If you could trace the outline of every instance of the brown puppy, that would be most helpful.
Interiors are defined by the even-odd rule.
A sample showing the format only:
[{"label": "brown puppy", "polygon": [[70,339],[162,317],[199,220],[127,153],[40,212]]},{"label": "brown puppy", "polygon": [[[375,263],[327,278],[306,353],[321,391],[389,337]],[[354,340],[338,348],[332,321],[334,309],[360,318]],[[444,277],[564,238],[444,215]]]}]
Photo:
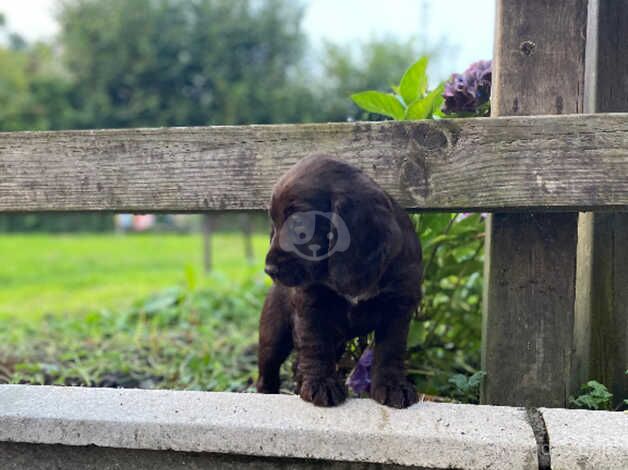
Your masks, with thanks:
[{"label": "brown puppy", "polygon": [[404,360],[410,318],[421,298],[422,255],[419,242],[408,215],[369,177],[353,166],[323,155],[316,155],[301,160],[280,179],[275,186],[271,202],[270,215],[272,219],[271,245],[266,260],[266,271],[274,281],[261,313],[259,337],[259,377],[256,390],[263,393],[278,393],[280,384],[279,368],[294,347],[297,354],[296,371],[297,391],[303,399],[320,406],[333,406],[345,400],[346,390],[335,366],[349,339],[375,331],[374,359],[370,396],[380,403],[399,408],[407,407],[417,401],[416,391],[405,375]]}]

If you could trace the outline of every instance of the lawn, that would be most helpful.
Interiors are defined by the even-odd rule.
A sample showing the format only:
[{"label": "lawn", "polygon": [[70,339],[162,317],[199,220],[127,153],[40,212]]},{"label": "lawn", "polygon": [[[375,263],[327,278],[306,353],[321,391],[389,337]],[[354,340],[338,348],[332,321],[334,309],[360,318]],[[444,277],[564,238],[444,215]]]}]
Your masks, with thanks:
[{"label": "lawn", "polygon": [[79,314],[102,309],[124,309],[138,299],[169,287],[183,284],[190,275],[196,277],[201,287],[211,287],[212,283],[241,282],[255,273],[262,273],[263,257],[268,245],[267,235],[258,234],[254,238],[255,261],[251,264],[246,261],[242,236],[236,233],[215,234],[212,241],[215,270],[210,276],[202,276],[202,241],[200,235],[113,235],[0,235],[0,316],[35,320],[43,315]]},{"label": "lawn", "polygon": [[267,235],[255,235],[254,240],[255,261],[251,264],[245,260],[243,240],[240,234],[216,234],[212,241],[215,270],[209,275],[202,274],[202,241],[199,235],[84,235],[51,236],[35,235],[0,236],[0,250],[3,262],[0,271],[0,382],[126,387],[245,391],[250,389],[256,370],[257,323],[262,301],[270,282],[263,274],[262,264],[268,241]]}]

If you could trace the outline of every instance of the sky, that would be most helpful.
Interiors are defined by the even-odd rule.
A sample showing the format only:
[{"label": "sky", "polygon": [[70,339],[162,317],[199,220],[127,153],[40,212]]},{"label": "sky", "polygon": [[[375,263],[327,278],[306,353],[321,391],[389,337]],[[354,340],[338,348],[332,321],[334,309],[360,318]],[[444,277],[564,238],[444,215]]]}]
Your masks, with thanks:
[{"label": "sky", "polygon": [[[492,55],[494,10],[495,0],[306,0],[307,8],[303,24],[315,48],[324,40],[347,44],[372,37],[395,36],[401,39],[414,38],[421,43],[434,44],[444,39],[448,45],[446,56],[442,58],[440,68],[448,68],[447,73],[464,70],[470,63],[480,59],[489,59]],[[58,29],[53,15],[57,0],[0,0],[0,11],[6,14],[9,28],[30,40],[45,39],[54,36]]]}]

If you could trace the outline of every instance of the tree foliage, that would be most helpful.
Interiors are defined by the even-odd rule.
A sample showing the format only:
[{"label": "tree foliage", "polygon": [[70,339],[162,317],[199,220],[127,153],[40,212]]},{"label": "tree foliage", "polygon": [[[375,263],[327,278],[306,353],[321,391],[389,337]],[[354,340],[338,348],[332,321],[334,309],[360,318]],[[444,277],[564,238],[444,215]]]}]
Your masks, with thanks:
[{"label": "tree foliage", "polygon": [[349,95],[359,89],[386,90],[419,54],[413,42],[382,37],[343,46],[325,43],[320,59],[314,59],[301,26],[304,9],[302,2],[290,0],[114,0],[103,2],[96,0],[60,0],[58,15],[62,33],[52,43],[30,45],[1,25],[10,46],[0,48],[0,104],[0,130],[123,127],[331,121],[371,118],[348,100]]},{"label": "tree foliage", "polygon": [[[70,84],[60,68],[56,65],[54,52],[51,46],[43,43],[29,45],[17,35],[6,30],[9,44],[0,47],[0,131],[37,130],[60,129],[71,125]],[[0,32],[4,29],[0,21]]]},{"label": "tree foliage", "polygon": [[304,52],[305,39],[300,27],[303,10],[298,3],[286,0],[201,0],[193,2],[182,0],[114,0],[107,2],[95,0],[66,0],[62,5],[60,16],[65,63],[73,78],[80,98],[78,122],[80,127],[121,127],[261,123],[298,121],[307,115],[305,104],[299,100],[298,86],[292,83],[291,72],[299,63]]}]

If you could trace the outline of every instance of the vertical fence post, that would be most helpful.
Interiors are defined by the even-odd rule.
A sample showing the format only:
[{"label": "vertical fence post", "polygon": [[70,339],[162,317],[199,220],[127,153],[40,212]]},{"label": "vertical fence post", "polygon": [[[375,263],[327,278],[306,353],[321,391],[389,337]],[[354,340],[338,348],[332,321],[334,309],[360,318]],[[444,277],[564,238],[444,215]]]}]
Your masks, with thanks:
[{"label": "vertical fence post", "polygon": [[[628,213],[586,213],[580,215],[577,282],[577,318],[582,320],[577,323],[576,338],[577,342],[575,364],[577,373],[571,386],[573,392],[586,380],[594,379],[608,386],[617,405],[628,396],[628,377],[624,373],[628,366]],[[584,110],[588,113],[603,112],[628,112],[628,0],[589,0]]]},{"label": "vertical fence post", "polygon": [[[571,357],[574,340],[576,260],[578,213],[496,213],[491,216],[487,229],[482,360],[487,375],[482,388],[482,402],[502,405],[565,406],[571,380]],[[497,0],[492,100],[492,116],[576,113],[582,113],[583,107],[585,43],[587,8],[587,0]]]},{"label": "vertical fence post", "polygon": [[212,249],[211,245],[213,226],[212,221],[214,216],[210,213],[202,213],[202,227],[203,249],[203,263],[204,271],[208,274],[212,269]]},{"label": "vertical fence post", "polygon": [[244,248],[246,260],[249,264],[253,263],[254,259],[253,236],[253,218],[251,213],[246,212],[240,215],[240,221],[242,232],[244,244]]}]

